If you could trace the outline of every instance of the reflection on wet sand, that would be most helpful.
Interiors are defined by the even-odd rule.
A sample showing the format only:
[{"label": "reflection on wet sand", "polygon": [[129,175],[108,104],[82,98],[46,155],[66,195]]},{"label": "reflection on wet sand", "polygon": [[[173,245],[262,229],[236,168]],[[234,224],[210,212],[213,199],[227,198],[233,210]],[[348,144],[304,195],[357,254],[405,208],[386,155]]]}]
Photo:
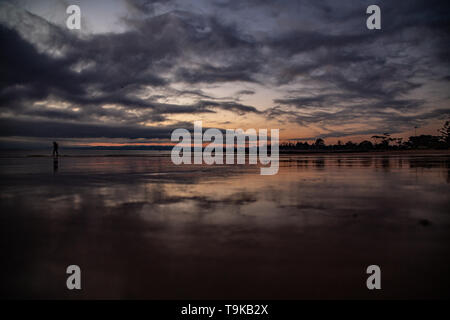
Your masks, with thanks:
[{"label": "reflection on wet sand", "polygon": [[54,156],[53,159],[53,173],[56,174],[58,172],[59,160],[57,156]]},{"label": "reflection on wet sand", "polygon": [[[450,169],[448,156],[325,156],[285,155],[280,160],[280,172],[274,176],[261,176],[256,166],[174,166],[168,157],[67,157],[52,167],[49,158],[0,158],[1,212],[2,296],[34,298],[262,298],[369,298],[375,296],[365,288],[365,268],[371,264],[380,264],[383,274],[383,289],[376,297],[396,298],[450,296],[448,267],[450,248],[449,184]],[[78,263],[83,273],[83,291],[75,294],[65,289],[65,266]]]}]

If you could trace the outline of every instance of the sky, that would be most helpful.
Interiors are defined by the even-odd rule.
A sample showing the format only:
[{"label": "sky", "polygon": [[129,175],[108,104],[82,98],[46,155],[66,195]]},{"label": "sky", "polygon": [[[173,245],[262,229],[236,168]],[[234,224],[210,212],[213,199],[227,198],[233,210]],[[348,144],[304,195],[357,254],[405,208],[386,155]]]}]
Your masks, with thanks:
[{"label": "sky", "polygon": [[[55,139],[65,146],[143,144],[167,144],[175,127],[191,129],[194,121],[203,121],[203,127],[224,129],[251,128],[279,129],[281,141],[311,141],[320,137],[333,144],[338,140],[358,142],[383,133],[406,138],[416,133],[438,135],[437,131],[450,116],[450,5],[448,1],[420,0],[398,1],[353,0],[331,1],[303,0],[129,0],[63,1],[56,0],[12,1],[0,0],[0,147],[30,147],[47,145]],[[81,31],[66,28],[66,8],[73,3],[81,8]],[[368,30],[366,8],[373,3],[381,7],[381,30]]]}]

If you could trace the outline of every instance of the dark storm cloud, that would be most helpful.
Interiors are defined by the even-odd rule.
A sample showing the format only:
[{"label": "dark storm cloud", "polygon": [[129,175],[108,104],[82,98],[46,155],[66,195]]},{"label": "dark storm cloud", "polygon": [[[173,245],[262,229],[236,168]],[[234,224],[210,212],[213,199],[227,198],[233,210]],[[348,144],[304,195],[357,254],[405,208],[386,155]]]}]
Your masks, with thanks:
[{"label": "dark storm cloud", "polygon": [[[64,122],[40,121],[28,120],[0,119],[0,136],[28,136],[44,138],[51,138],[55,137],[62,138],[124,138],[135,139],[139,138],[158,139],[170,139],[171,132],[177,127],[140,127],[96,124],[92,124]],[[186,124],[181,125],[186,127]]]},{"label": "dark storm cloud", "polygon": [[[131,32],[115,35],[98,35],[86,40],[81,40],[67,35],[69,52],[60,58],[54,58],[44,53],[40,53],[34,46],[22,38],[16,31],[0,25],[0,36],[4,49],[0,54],[1,76],[0,106],[21,116],[44,118],[58,120],[92,121],[92,119],[106,118],[121,123],[134,123],[148,121],[164,121],[167,114],[179,114],[212,113],[219,109],[232,111],[242,114],[249,112],[259,112],[256,108],[229,101],[200,100],[190,105],[181,105],[157,102],[150,98],[141,98],[132,94],[144,85],[153,86],[164,86],[166,81],[151,73],[152,68],[165,68],[166,61],[177,55],[177,43],[172,41],[167,33],[161,43],[156,43],[152,46],[147,45],[138,32]],[[68,102],[81,110],[76,112],[69,109],[47,109],[29,104],[52,97],[57,101]],[[202,98],[213,98],[197,90],[179,91],[177,95],[195,95]],[[121,110],[101,108],[106,104],[114,104],[125,107]],[[88,65],[87,69],[77,72],[70,68],[77,64]],[[138,116],[127,112],[130,108],[142,110]],[[208,81],[220,81],[217,74],[214,79],[210,78]],[[107,50],[110,46],[114,51]],[[148,39],[151,44],[154,39]]]},{"label": "dark storm cloud", "polygon": [[[357,106],[346,108],[336,112],[331,112],[317,111],[307,115],[299,115],[294,112],[286,112],[277,108],[272,109],[269,114],[270,117],[288,115],[291,121],[306,126],[313,124],[317,127],[322,128],[324,133],[320,134],[321,137],[340,137],[358,135],[377,134],[386,132],[391,134],[398,133],[409,130],[415,126],[421,126],[426,124],[430,119],[438,119],[443,122],[450,117],[450,108],[437,109],[427,112],[421,113],[419,117],[402,113],[395,113],[376,109],[369,106],[365,105],[363,106]],[[355,123],[359,125],[363,125],[369,128],[364,130],[356,129],[350,129],[346,131],[338,130],[331,130],[330,127],[339,124],[351,125]],[[376,119],[382,119],[381,121]]]},{"label": "dark storm cloud", "polygon": [[0,97],[0,102],[4,105],[19,99],[34,99],[45,98],[48,94],[50,89],[60,90],[65,92],[69,91],[74,94],[82,94],[84,91],[78,83],[73,81],[76,77],[76,75],[68,71],[64,59],[53,59],[43,53],[38,53],[34,46],[27,42],[19,36],[17,32],[0,25],[0,37],[2,44],[2,49],[0,52],[0,67],[2,71],[0,75],[0,84],[2,88],[2,93]]},{"label": "dark storm cloud", "polygon": [[[442,58],[448,50],[450,30],[448,16],[450,12],[448,3],[443,1],[415,1],[411,2],[381,2],[383,26],[379,33],[368,33],[364,28],[344,29],[332,35],[326,35],[312,31],[294,31],[273,39],[271,43],[286,57],[301,53],[304,59],[279,64],[278,83],[282,84],[303,83],[309,88],[291,91],[286,97],[273,100],[278,106],[266,110],[266,115],[273,119],[286,119],[304,126],[314,125],[323,128],[326,133],[331,126],[362,124],[374,129],[362,130],[334,131],[323,136],[334,137],[381,132],[399,132],[409,129],[415,125],[425,125],[431,121],[442,120],[449,116],[448,96],[441,90],[439,97],[426,97],[414,98],[408,96],[416,90],[425,86],[431,81],[442,81],[450,71],[450,61]],[[429,100],[441,100],[441,106],[446,104],[448,108],[438,109]],[[349,21],[357,20],[350,9],[347,17]],[[324,14],[324,21],[333,21],[333,17]]]},{"label": "dark storm cloud", "polygon": [[217,108],[225,110],[233,111],[241,115],[245,114],[246,113],[258,113],[256,114],[262,113],[255,108],[251,106],[249,106],[234,102],[222,102],[208,101],[204,101],[202,100],[197,104],[198,108]]},{"label": "dark storm cloud", "polygon": [[158,4],[166,4],[171,2],[173,0],[125,0],[126,4],[133,10],[138,13],[141,13],[149,15],[154,13],[154,6]]},{"label": "dark storm cloud", "polygon": [[[210,112],[204,108],[210,105],[216,108],[236,110],[240,113],[247,111],[254,112],[256,108],[247,108],[231,103],[196,103],[186,106],[156,103],[135,95],[143,86],[164,87],[169,81],[159,76],[164,73],[169,74],[172,68],[176,67],[175,60],[180,57],[181,51],[192,50],[206,51],[207,47],[213,46],[208,52],[215,51],[233,50],[242,45],[246,45],[245,41],[237,38],[231,27],[224,27],[212,18],[197,22],[194,15],[183,13],[168,14],[151,19],[147,19],[134,26],[138,29],[119,34],[111,34],[95,35],[85,39],[76,38],[52,26],[52,32],[58,32],[58,41],[63,42],[65,54],[60,58],[55,58],[43,53],[38,52],[36,48],[21,37],[16,31],[0,25],[2,44],[1,61],[2,75],[0,79],[3,89],[0,98],[1,105],[6,107],[21,101],[29,103],[39,99],[45,99],[51,95],[79,106],[100,106],[106,104],[116,104],[131,108],[151,109],[160,114]],[[220,82],[238,80],[250,80],[251,69],[255,72],[256,67],[242,62],[242,65],[219,67],[201,65],[195,73],[183,67],[177,67],[176,77],[186,82]],[[206,26],[214,29],[205,36],[196,29]],[[212,98],[203,94],[203,98]],[[76,68],[81,68],[77,73]]]},{"label": "dark storm cloud", "polygon": [[[448,103],[448,94],[444,97],[409,96],[418,89],[424,89],[432,80],[447,88],[450,75],[449,48],[450,30],[448,1],[325,1],[217,1],[137,0],[124,0],[129,11],[121,20],[127,27],[123,33],[92,34],[80,36],[10,4],[0,4],[4,14],[0,22],[0,108],[2,121],[17,124],[16,134],[42,136],[27,127],[30,123],[46,125],[67,137],[67,132],[51,120],[68,121],[72,137],[120,137],[133,137],[158,133],[138,124],[164,121],[177,114],[211,114],[225,110],[241,115],[249,113],[300,125],[336,126],[352,123],[372,124],[383,123],[383,128],[390,132],[409,126],[414,122],[423,122],[439,119],[446,114],[442,104]],[[258,95],[254,89],[239,90],[242,83],[247,86],[258,85],[280,90],[281,95],[273,101],[275,106],[262,112],[252,105],[240,103],[248,95]],[[365,28],[365,10],[369,4],[379,4],[382,9],[382,30],[370,31]],[[233,97],[220,98],[203,91],[202,87],[208,85],[219,87],[224,84],[237,86]],[[189,103],[179,104],[167,102],[176,97],[188,98]],[[9,135],[14,130],[10,127],[0,131],[0,135]],[[133,129],[132,133],[124,133],[125,125]],[[439,101],[442,106],[435,106],[429,101]],[[175,85],[183,85],[185,89],[175,89]],[[343,131],[328,134],[351,134]],[[48,105],[64,105],[58,109]]]},{"label": "dark storm cloud", "polygon": [[369,38],[367,34],[356,34],[332,35],[322,34],[318,32],[311,32],[297,31],[295,32],[283,35],[279,38],[274,39],[270,42],[270,46],[288,56],[299,53],[311,51],[323,47],[331,49],[338,47],[343,47],[357,44],[368,41],[373,41],[380,35],[376,35]]},{"label": "dark storm cloud", "polygon": [[[150,139],[160,139],[168,142],[174,129],[180,128],[184,128],[193,132],[193,123],[187,122],[181,122],[168,126],[143,126],[121,125],[94,124],[71,122],[68,121],[58,122],[42,120],[0,119],[0,136],[8,137],[20,136],[42,138],[103,138]],[[220,129],[224,135],[226,129]],[[210,127],[204,127],[203,130],[206,130]]]},{"label": "dark storm cloud", "polygon": [[200,68],[189,69],[185,68],[181,68],[177,71],[176,80],[194,84],[200,83],[219,82],[232,82],[236,81],[253,82],[258,82],[252,77],[257,72],[259,65],[254,63],[246,63],[246,64],[223,67],[216,67],[208,65],[201,66]]}]

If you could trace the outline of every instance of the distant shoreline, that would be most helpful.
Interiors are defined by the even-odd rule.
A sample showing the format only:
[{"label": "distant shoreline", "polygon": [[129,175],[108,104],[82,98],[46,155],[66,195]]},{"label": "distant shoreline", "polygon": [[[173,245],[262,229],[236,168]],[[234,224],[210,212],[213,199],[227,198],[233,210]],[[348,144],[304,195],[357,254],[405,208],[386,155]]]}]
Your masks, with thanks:
[{"label": "distant shoreline", "polygon": [[[323,150],[280,150],[279,155],[302,155],[306,156],[315,155],[349,155],[372,156],[419,155],[450,155],[450,149],[445,150],[425,149],[420,150],[382,150],[378,151],[372,150],[368,151],[354,150],[341,150],[337,151]],[[105,152],[110,151],[115,152],[120,150],[95,150],[90,154],[71,154],[69,149],[65,152],[63,151],[59,156],[60,158],[75,157],[163,157],[171,155],[167,150],[147,150],[154,152],[150,153],[143,153],[141,152],[146,150],[134,150],[126,149],[127,153],[95,154],[95,151],[100,151]],[[48,153],[33,153],[33,151],[26,153],[26,150],[20,150],[20,155],[13,152],[18,150],[2,150],[0,153],[0,157],[7,158],[13,158],[17,157],[24,158],[53,158],[50,152]],[[132,151],[137,151],[140,153],[132,153]]]},{"label": "distant shoreline", "polygon": [[407,154],[414,155],[450,155],[450,149],[445,150],[429,149],[421,149],[419,150],[415,149],[413,150],[378,150],[380,151],[372,150],[368,151],[354,150],[341,150],[337,151],[323,150],[280,150],[280,154],[302,154],[306,155],[313,154],[328,154],[332,155],[347,154],[358,155],[356,154],[367,155],[409,155]]}]

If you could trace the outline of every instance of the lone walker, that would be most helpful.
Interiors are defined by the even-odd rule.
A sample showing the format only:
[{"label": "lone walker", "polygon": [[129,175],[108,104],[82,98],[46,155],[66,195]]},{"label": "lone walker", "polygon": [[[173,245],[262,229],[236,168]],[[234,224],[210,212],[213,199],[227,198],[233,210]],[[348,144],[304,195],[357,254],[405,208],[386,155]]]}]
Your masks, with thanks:
[{"label": "lone walker", "polygon": [[52,153],[55,158],[55,156],[58,157],[59,155],[58,150],[58,146],[57,142],[54,141],[53,144],[53,153]]}]

